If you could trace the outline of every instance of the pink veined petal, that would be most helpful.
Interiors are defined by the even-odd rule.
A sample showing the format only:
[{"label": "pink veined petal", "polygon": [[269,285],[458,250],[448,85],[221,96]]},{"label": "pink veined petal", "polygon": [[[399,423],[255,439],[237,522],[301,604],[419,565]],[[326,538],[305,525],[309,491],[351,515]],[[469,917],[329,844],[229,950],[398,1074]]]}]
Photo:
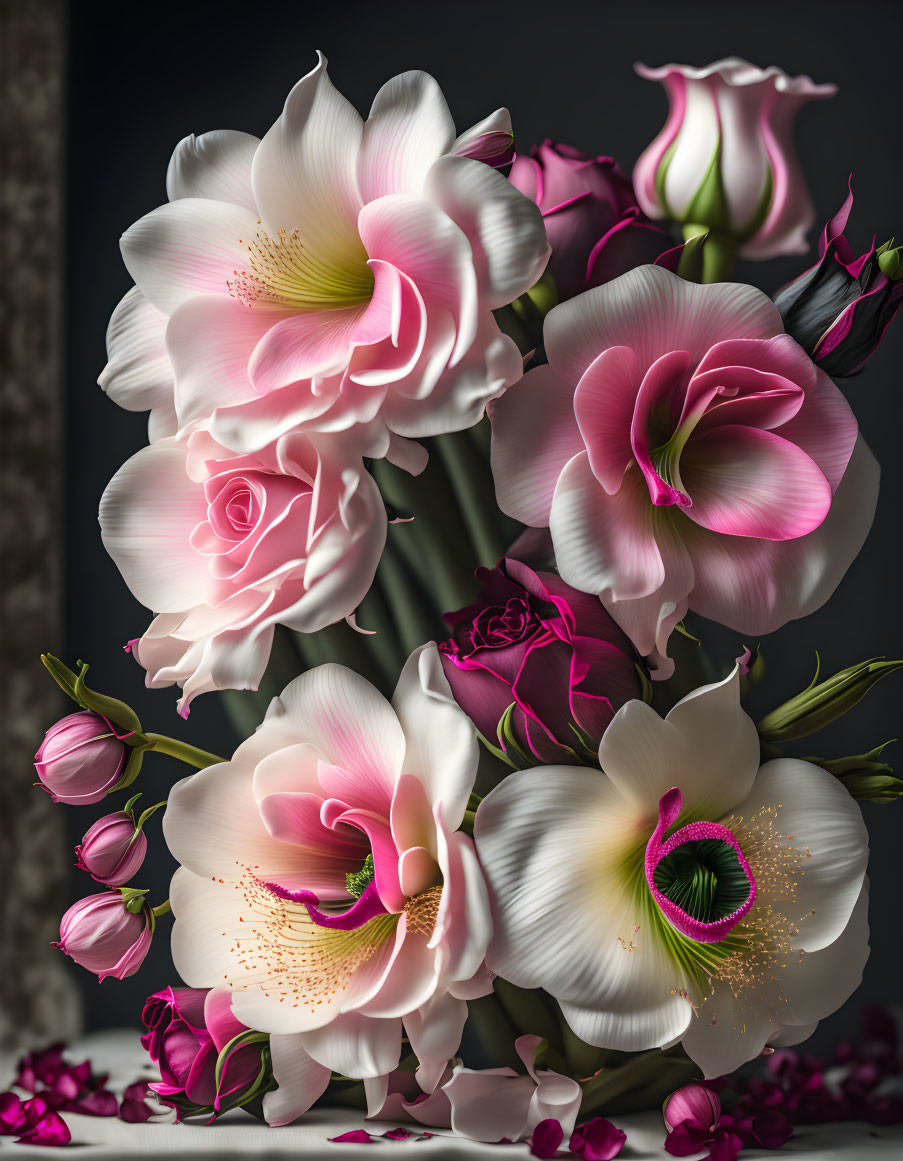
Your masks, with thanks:
[{"label": "pink veined petal", "polygon": [[548,364],[532,370],[514,387],[493,403],[490,412],[492,427],[491,463],[498,503],[503,511],[531,527],[544,527],[548,525],[554,491],[561,472],[570,459],[585,448],[574,412],[574,385]]},{"label": "pink veined petal", "polygon": [[206,1028],[210,1035],[217,1050],[221,1051],[234,1037],[246,1031],[246,1027],[237,1020],[232,1012],[231,1003],[231,994],[228,990],[212,989],[207,995],[204,1002],[204,1019]]},{"label": "pink veined petal", "polygon": [[434,304],[446,307],[455,317],[457,332],[452,362],[469,348],[477,334],[479,300],[473,253],[467,237],[451,218],[428,200],[395,193],[364,205],[358,220],[360,236],[370,258],[387,261],[412,279],[428,308]]},{"label": "pink veined petal", "polygon": [[248,253],[242,239],[252,239],[259,229],[253,211],[243,207],[203,198],[184,198],[157,208],[132,225],[121,238],[121,249],[125,265],[146,298],[166,315],[171,315],[177,306],[193,295],[208,293],[229,294],[228,282],[234,277],[236,268],[246,265]]},{"label": "pink veined petal", "polygon": [[674,410],[674,400],[679,396],[690,358],[686,351],[676,350],[660,356],[645,373],[638,394],[630,431],[630,439],[633,453],[646,481],[652,504],[668,506],[674,504],[686,506],[686,498],[680,488],[679,478],[674,479],[676,486],[661,478],[650,456],[660,438],[664,443],[671,427],[666,418],[664,424],[659,416],[670,417]]},{"label": "pink veined petal", "polygon": [[754,537],[772,540],[787,540],[810,533],[822,523],[831,505],[831,487],[818,466],[801,448],[773,432],[738,426],[721,426],[690,439],[681,457],[680,466],[682,482],[693,503],[683,511],[690,520],[713,531],[733,536]]},{"label": "pink veined petal", "polygon": [[833,593],[864,543],[873,519],[878,493],[879,467],[861,436],[846,472],[834,496],[829,513],[821,525],[807,536],[781,542],[737,537],[728,539],[687,521],[683,538],[694,565],[695,583],[689,606],[700,614],[745,634],[764,634],[819,608]]},{"label": "pink veined petal", "polygon": [[167,194],[171,202],[186,197],[210,199],[239,205],[253,211],[256,218],[256,205],[251,186],[251,167],[254,155],[259,144],[259,139],[246,133],[232,130],[216,130],[199,135],[189,134],[176,146],[169,163],[166,178]]},{"label": "pink veined petal", "polygon": [[381,387],[393,383],[401,383],[411,376],[424,350],[428,332],[428,318],[423,298],[414,281],[390,263],[379,259],[370,259],[368,263],[375,277],[374,299],[355,332],[355,339],[369,349],[356,352],[349,374],[353,382],[369,387]]},{"label": "pink veined petal", "polygon": [[369,987],[362,981],[350,1003],[365,1015],[386,1018],[402,1016],[426,1003],[435,992],[438,983],[435,956],[427,947],[425,936],[407,931],[407,916],[403,914],[399,919],[396,940],[387,964],[378,976],[376,970],[371,971]]},{"label": "pink veined petal", "polygon": [[602,350],[612,346],[628,346],[634,350],[640,369],[645,371],[663,354],[684,349],[689,353],[691,367],[699,363],[714,344],[727,339],[766,339],[784,333],[782,319],[773,302],[757,288],[734,283],[694,285],[657,266],[642,266],[556,306],[545,318],[544,339],[549,363],[575,384]]},{"label": "pink veined petal", "polygon": [[420,195],[426,174],[435,160],[450,149],[455,135],[453,121],[441,89],[433,77],[421,71],[410,71],[392,78],[378,92],[364,127],[360,153],[357,160],[357,178],[362,199],[365,203],[394,192]]},{"label": "pink veined petal", "polygon": [[[362,864],[369,851],[369,844],[359,830],[349,825],[340,824],[327,827],[320,818],[324,799],[316,794],[294,793],[273,793],[261,798],[259,804],[261,817],[272,838],[309,850],[324,859],[333,859],[347,870],[353,870],[358,863]],[[344,874],[341,884],[344,893]]]},{"label": "pink veined petal", "polygon": [[595,476],[608,494],[616,493],[632,458],[630,433],[638,393],[642,379],[633,351],[627,347],[611,347],[601,352],[584,374],[577,386],[573,403],[575,416]]},{"label": "pink veined petal", "polygon": [[374,878],[380,901],[387,911],[400,912],[407,898],[401,888],[399,876],[399,853],[393,840],[387,818],[356,807],[345,811],[336,820],[336,825],[352,825],[357,827],[367,836],[373,857],[374,867]]},{"label": "pink veined petal", "polygon": [[525,292],[538,280],[546,266],[551,251],[539,208],[532,200],[524,196],[502,175],[482,162],[463,157],[446,156],[439,159],[431,169],[425,185],[425,192],[463,230],[471,246],[479,284],[481,300],[493,309],[506,305]]},{"label": "pink veined petal", "polygon": [[614,495],[607,495],[592,473],[587,454],[583,451],[568,462],[558,479],[551,510],[549,524],[560,574],[564,580],[585,592],[604,595],[615,601],[648,596],[660,587],[665,578],[664,566],[653,528],[653,508],[641,473],[632,467],[625,475],[620,488]]},{"label": "pink veined petal", "polygon": [[166,330],[166,342],[175,378],[174,398],[180,428],[208,417],[219,407],[240,404],[256,397],[248,372],[249,361],[258,343],[280,316],[249,309],[227,295],[202,294],[190,298],[174,311]]},{"label": "pink veined petal", "polygon": [[318,259],[340,269],[356,271],[365,258],[355,224],[361,203],[355,172],[364,123],[355,109],[333,86],[327,74],[327,59],[320,53],[317,66],[297,83],[288,96],[281,116],[264,137],[255,153],[251,180],[260,215],[270,233],[300,229],[304,246]]},{"label": "pink veined petal", "polygon": [[832,489],[836,490],[849,464],[858,437],[858,426],[855,416],[841,391],[826,374],[819,369],[814,384],[807,389],[804,402],[796,416],[777,430],[778,434],[798,445],[812,458],[827,478]]},{"label": "pink veined petal", "polygon": [[318,374],[327,375],[338,373],[345,369],[354,347],[354,333],[367,312],[367,306],[356,306],[339,309],[305,312],[277,321],[266,330],[253,352],[248,370],[256,393],[265,395],[289,384]]}]

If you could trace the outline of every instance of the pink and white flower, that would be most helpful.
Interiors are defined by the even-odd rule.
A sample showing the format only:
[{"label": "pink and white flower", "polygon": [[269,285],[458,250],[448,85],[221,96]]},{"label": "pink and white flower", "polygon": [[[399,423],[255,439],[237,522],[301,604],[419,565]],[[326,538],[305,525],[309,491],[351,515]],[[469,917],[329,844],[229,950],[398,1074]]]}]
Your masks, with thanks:
[{"label": "pink and white flower", "polygon": [[177,438],[164,438],[138,452],[116,473],[101,501],[100,520],[104,544],[136,598],[158,615],[132,647],[152,689],[177,683],[184,690],[178,709],[185,716],[193,696],[212,689],[256,688],[267,664],[276,623],[308,634],[352,614],[370,586],[385,542],[387,519],[378,488],[358,457],[346,453],[341,439],[289,434],[257,453],[237,457],[217,444],[206,430],[197,430]]},{"label": "pink and white flower", "polygon": [[546,316],[544,338],[549,363],[530,371],[519,386],[493,405],[492,465],[500,508],[531,527],[549,527],[561,577],[578,589],[597,594],[643,655],[651,656],[661,678],[674,668],[666,655],[669,634],[688,609],[750,635],[764,634],[821,606],[835,589],[866,538],[877,500],[878,468],[840,391],[787,334],[774,304],[759,289],[739,284],[695,285],[657,267],[645,266],[556,307]]},{"label": "pink and white flower", "polygon": [[521,376],[521,359],[513,341],[499,331],[491,312],[525,292],[543,272],[549,250],[539,210],[482,159],[492,162],[511,144],[510,118],[503,109],[459,137],[438,84],[425,73],[408,71],[381,88],[366,123],[331,83],[324,57],[291,91],[280,118],[262,140],[226,130],[183,139],[173,155],[166,181],[170,201],[135,223],[122,238],[123,258],[137,285],[115,311],[108,336],[109,360],[101,384],[123,407],[152,408],[152,435],[169,434],[195,421],[208,421],[217,440],[236,451],[255,451],[291,428],[331,432],[356,427],[370,455],[385,455],[389,432],[418,438],[469,427],[481,417],[486,403]]},{"label": "pink and white flower", "polygon": [[574,767],[543,767],[511,775],[478,806],[475,828],[477,849],[491,890],[495,929],[486,961],[491,969],[522,988],[542,987],[557,999],[572,1030],[588,1044],[634,1052],[679,1042],[708,1078],[726,1074],[760,1054],[764,1046],[800,1043],[857,988],[868,955],[867,880],[868,836],[858,805],[835,777],[809,762],[784,757],[761,765],[757,728],[740,706],[738,669],[727,679],[691,692],[663,719],[644,702],[631,701],[619,711],[603,737],[598,754],[602,772]]},{"label": "pink and white flower", "polygon": [[806,234],[816,217],[793,145],[793,127],[797,115],[806,101],[831,97],[837,90],[833,84],[815,84],[808,76],[790,77],[777,67],[762,69],[734,56],[701,68],[672,64],[659,68],[636,65],[639,75],[664,83],[672,106],[664,128],[639,159],[632,175],[641,209],[652,219],[673,218],[697,232],[703,228],[738,241],[741,256],[757,259],[807,252]]},{"label": "pink and white flower", "polygon": [[303,674],[274,700],[259,731],[238,748],[232,761],[200,772],[176,785],[162,823],[169,848],[182,865],[172,881],[171,902],[176,919],[171,946],[176,967],[190,987],[228,987],[237,1020],[271,1035],[274,1070],[280,1089],[266,1097],[265,1112],[270,1123],[285,1123],[298,1117],[325,1088],[331,1070],[363,1079],[384,1076],[398,1064],[403,1026],[420,1063],[418,1082],[432,1092],[458,1046],[466,1014],[466,1000],[492,990],[482,959],[492,930],[487,893],[472,841],[460,829],[476,772],[478,753],[475,729],[453,700],[434,644],[416,650],[403,670],[392,704],[353,671],[330,663]]}]

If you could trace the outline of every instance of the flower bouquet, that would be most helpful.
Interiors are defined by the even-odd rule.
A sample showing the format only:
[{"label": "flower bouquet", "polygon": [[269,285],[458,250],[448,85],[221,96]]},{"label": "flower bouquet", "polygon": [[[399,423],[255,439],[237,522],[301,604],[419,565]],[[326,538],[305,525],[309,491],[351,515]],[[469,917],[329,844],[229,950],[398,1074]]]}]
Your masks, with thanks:
[{"label": "flower bouquet", "polygon": [[[184,1117],[246,1107],[283,1126],[319,1103],[357,1106],[365,1116],[490,1141],[530,1139],[536,1155],[616,1156],[625,1136],[605,1119],[803,1040],[857,988],[868,953],[867,835],[859,803],[890,803],[903,788],[880,753],[810,755],[797,746],[843,715],[901,661],[868,658],[830,676],[797,674],[801,693],[776,705],[757,640],[826,603],[865,541],[877,501],[878,469],[838,381],[862,370],[901,303],[903,266],[892,241],[855,257],[844,235],[853,193],[823,230],[817,254],[776,297],[732,278],[735,260],[805,253],[814,214],[791,140],[797,112],[835,89],[731,58],[705,68],[638,69],[667,87],[672,112],[628,179],[614,161],[549,141],[517,155],[506,109],[459,134],[436,81],[419,71],[396,76],[379,91],[366,121],[332,85],[322,56],[263,138],[223,130],[181,140],[167,169],[168,200],[125,232],[121,253],[135,284],[113,313],[101,386],[119,406],[149,412],[149,444],[120,468],[100,503],[102,539],[128,586],[155,619],[127,648],[153,689],[177,685],[182,718],[198,695],[219,690],[244,740],[230,758],[145,729],[129,706],[86,685],[86,665],[43,660],[78,709],[50,729],[36,757],[40,780],[56,801],[87,805],[133,786],[146,755],[162,751],[194,768],[168,795],[161,833],[178,864],[169,900],[157,904],[137,885],[152,815],[132,798],[88,829],[78,864],[102,886],[63,916],[59,948],[101,979],[135,974],[170,907],[176,981],[147,999],[142,1042],[161,1069],[156,1094]],[[780,1142],[787,1133],[748,1115],[719,1130],[718,1097],[697,1086],[673,1097],[666,1114],[672,1153]]]}]

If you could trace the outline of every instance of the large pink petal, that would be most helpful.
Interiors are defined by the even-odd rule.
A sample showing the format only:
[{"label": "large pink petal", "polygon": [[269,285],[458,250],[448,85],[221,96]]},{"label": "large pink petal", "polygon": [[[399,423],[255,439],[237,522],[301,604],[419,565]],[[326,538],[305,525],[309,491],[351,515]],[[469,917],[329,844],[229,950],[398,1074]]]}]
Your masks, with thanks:
[{"label": "large pink petal", "polygon": [[582,377],[574,393],[573,408],[594,474],[607,493],[612,494],[617,491],[632,458],[631,427],[642,375],[639,371],[633,351],[626,347],[611,347],[601,352]]},{"label": "large pink petal", "polygon": [[155,612],[175,612],[185,610],[204,601],[212,586],[206,559],[191,548],[190,539],[192,529],[207,515],[203,490],[189,478],[185,470],[185,447],[166,440],[144,448],[124,464],[107,487],[101,501],[99,517],[103,542],[136,598]]},{"label": "large pink petal", "polygon": [[604,595],[614,601],[648,596],[660,587],[665,577],[664,567],[654,531],[656,509],[652,505],[641,473],[633,468],[626,473],[620,488],[614,495],[607,494],[593,475],[587,453],[575,455],[562,471],[555,490],[549,521],[559,572],[566,582],[585,592]]},{"label": "large pink petal", "polygon": [[515,387],[493,403],[490,413],[492,425],[491,463],[499,507],[505,512],[529,526],[544,527],[548,525],[554,491],[560,474],[569,460],[585,447],[574,412],[574,384],[548,365],[531,370]]},{"label": "large pink petal", "polygon": [[657,266],[642,266],[553,308],[546,317],[544,328],[545,347],[550,363],[575,384],[602,350],[615,345],[633,347],[642,373],[661,355],[681,349],[689,353],[691,366],[695,366],[715,343],[728,339],[767,339],[784,332],[782,321],[775,305],[764,293],[751,286],[734,283],[699,285],[688,282]]},{"label": "large pink petal", "polygon": [[445,306],[456,317],[457,333],[454,356],[460,357],[471,345],[477,333],[479,299],[473,254],[467,236],[442,210],[425,199],[398,194],[386,196],[364,206],[358,220],[360,236],[370,258],[385,260],[410,277],[429,308],[433,304]]},{"label": "large pink petal", "polygon": [[258,146],[252,168],[252,184],[260,215],[272,236],[280,230],[300,229],[303,243],[317,258],[343,271],[357,271],[364,257],[355,225],[361,202],[354,173],[364,125],[357,111],[333,86],[326,72],[327,61],[320,53],[317,66],[296,84],[287,97],[282,114]]},{"label": "large pink petal", "polygon": [[878,492],[879,467],[861,437],[825,520],[815,531],[793,540],[777,541],[722,536],[687,522],[682,536],[692,560],[696,579],[689,606],[698,613],[746,634],[765,634],[820,607],[834,591],[864,543],[873,518]]},{"label": "large pink petal", "polygon": [[422,295],[413,280],[389,262],[373,258],[368,262],[375,279],[373,300],[354,332],[354,342],[369,349],[357,352],[350,371],[350,378],[357,384],[379,387],[396,382],[404,382],[411,377],[422,355],[428,332],[428,318]]},{"label": "large pink petal", "polygon": [[463,157],[447,156],[437,161],[430,171],[424,190],[461,228],[471,245],[479,282],[481,300],[493,309],[505,306],[530,288],[542,274],[551,252],[541,214],[535,203],[520,193],[505,177],[484,163]]},{"label": "large pink petal", "polygon": [[[362,863],[369,852],[368,843],[359,830],[347,825],[324,826],[321,815],[324,798],[315,794],[295,793],[273,793],[262,797],[259,802],[260,815],[269,833],[277,840],[312,850],[324,857],[344,861],[345,870],[354,870],[356,863]],[[344,877],[341,884],[344,890]]]},{"label": "large pink petal", "polygon": [[180,428],[208,417],[219,407],[240,404],[257,396],[248,374],[249,361],[259,341],[280,317],[269,312],[252,310],[226,295],[202,294],[188,299],[174,311],[166,331],[166,341],[175,377],[175,404]]},{"label": "large pink petal", "polygon": [[248,370],[256,393],[266,394],[292,383],[319,374],[328,375],[344,371],[354,347],[353,336],[367,309],[364,305],[339,309],[305,312],[277,321],[265,331],[252,355]]},{"label": "large pink petal", "polygon": [[435,160],[450,149],[455,135],[454,124],[443,94],[435,79],[423,72],[410,71],[392,78],[378,92],[364,127],[361,148],[357,163],[357,178],[362,200],[367,203],[388,194],[401,193],[420,194],[427,172]]},{"label": "large pink petal", "polygon": [[705,528],[732,536],[755,537],[771,540],[786,540],[805,535],[820,525],[831,506],[831,487],[821,471],[805,451],[774,432],[739,426],[719,426],[706,433],[692,436],[680,459],[680,480],[692,503],[684,512],[689,519]]},{"label": "large pink petal", "polygon": [[166,178],[167,194],[171,202],[183,198],[205,198],[239,205],[255,212],[257,208],[251,186],[251,168],[254,155],[259,144],[259,139],[246,133],[232,130],[216,130],[199,135],[189,134],[176,147],[169,163]]},{"label": "large pink petal", "polygon": [[832,491],[836,489],[845,472],[857,440],[858,428],[856,418],[841,391],[825,373],[818,369],[815,382],[806,392],[804,403],[795,417],[778,430],[781,436],[797,444],[813,459],[829,481]]},{"label": "large pink petal", "polygon": [[155,209],[130,227],[121,239],[121,249],[125,265],[146,298],[164,314],[171,315],[177,306],[193,295],[207,293],[229,294],[229,284],[237,269],[247,266],[248,252],[241,239],[253,239],[259,229],[254,213],[247,208],[202,198],[184,198]]},{"label": "large pink petal", "polygon": [[657,442],[669,433],[670,424],[667,419],[672,413],[689,364],[689,354],[682,350],[674,350],[661,355],[645,372],[638,394],[630,432],[631,447],[644,477],[653,503],[659,505],[686,504],[686,498],[680,490],[679,479],[675,478],[676,486],[661,477],[651,458]]}]

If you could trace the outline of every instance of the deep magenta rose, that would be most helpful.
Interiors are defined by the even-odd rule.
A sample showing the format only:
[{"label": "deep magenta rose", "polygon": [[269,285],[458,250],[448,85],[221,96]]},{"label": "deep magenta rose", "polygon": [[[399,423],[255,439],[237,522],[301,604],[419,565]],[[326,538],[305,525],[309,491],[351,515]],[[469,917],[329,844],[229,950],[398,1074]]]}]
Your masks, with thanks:
[{"label": "deep magenta rose", "polygon": [[204,1112],[223,1112],[242,1103],[244,1095],[254,1086],[261,1069],[261,1044],[236,1044],[224,1060],[219,1085],[216,1079],[217,1061],[224,1048],[238,1036],[249,1030],[232,1015],[229,992],[204,989],[167,987],[147,998],[142,1014],[142,1021],[148,1030],[141,1038],[142,1045],[160,1068],[161,1080],[149,1086],[163,1102],[176,1108],[185,1115]]},{"label": "deep magenta rose", "polygon": [[574,147],[548,140],[516,157],[508,177],[517,189],[539,205],[552,251],[548,269],[554,278],[560,301],[571,298],[589,288],[603,284],[638,265],[651,263],[671,245],[666,234],[646,217],[639,208],[631,181],[611,157],[593,157]]},{"label": "deep magenta rose", "polygon": [[575,761],[573,750],[595,746],[621,704],[642,695],[642,684],[630,643],[596,598],[576,590],[550,572],[536,572],[514,559],[504,559],[495,570],[480,568],[476,574],[485,586],[475,605],[445,615],[453,637],[439,646],[443,667],[455,698],[487,740],[495,742],[500,719],[513,703],[510,728],[524,755],[547,763]]}]

